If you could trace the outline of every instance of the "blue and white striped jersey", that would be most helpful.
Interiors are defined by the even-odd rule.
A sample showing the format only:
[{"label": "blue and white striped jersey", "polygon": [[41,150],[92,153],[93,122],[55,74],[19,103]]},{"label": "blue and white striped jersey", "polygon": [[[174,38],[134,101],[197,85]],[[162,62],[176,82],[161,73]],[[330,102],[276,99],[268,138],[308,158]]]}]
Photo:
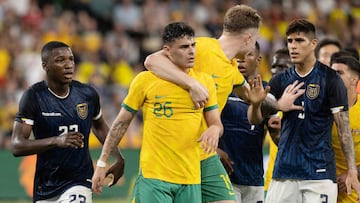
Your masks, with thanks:
[{"label": "blue and white striped jersey", "polygon": [[69,94],[65,97],[59,97],[52,93],[44,81],[32,85],[22,96],[19,107],[19,111],[15,119],[16,121],[32,125],[32,129],[35,139],[41,139],[59,135],[71,131],[76,131],[81,132],[84,136],[84,147],[76,149],[70,148],[60,148],[56,147],[37,154],[36,172],[34,183],[34,201],[45,199],[56,196],[62,193],[67,189],[75,185],[81,185],[91,187],[91,180],[93,172],[93,168],[88,146],[89,136],[93,120],[99,119],[101,115],[99,97],[94,88],[76,81],[71,81]]},{"label": "blue and white striped jersey", "polygon": [[278,151],[273,174],[273,178],[288,179],[309,180],[330,179],[336,182],[336,174],[334,154],[332,149],[331,132],[333,121],[333,112],[348,111],[347,92],[342,80],[336,72],[317,61],[312,70],[305,76],[299,76],[294,67],[288,69],[271,79],[269,83],[271,87],[270,93],[278,99],[282,96],[284,89],[295,81],[304,82],[305,93],[295,100],[295,104],[303,106],[304,110],[292,111],[283,113],[281,134],[278,149]]}]

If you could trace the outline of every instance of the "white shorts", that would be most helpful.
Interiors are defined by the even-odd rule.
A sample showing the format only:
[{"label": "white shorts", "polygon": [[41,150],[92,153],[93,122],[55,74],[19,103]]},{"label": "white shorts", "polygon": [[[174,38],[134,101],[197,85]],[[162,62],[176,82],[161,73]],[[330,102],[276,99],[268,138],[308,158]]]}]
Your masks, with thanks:
[{"label": "white shorts", "polygon": [[263,203],[264,201],[264,187],[262,186],[255,186],[239,185],[233,184],[234,191],[236,196],[236,203],[247,203],[251,202],[258,203]]},{"label": "white shorts", "polygon": [[273,179],[270,184],[265,201],[265,203],[319,203],[337,203],[337,184],[332,181],[328,179],[324,180],[299,180],[277,179]]},{"label": "white shorts", "polygon": [[36,201],[36,203],[82,203],[92,203],[92,193],[91,189],[84,186],[73,186],[67,190],[62,194],[58,196],[44,200]]}]

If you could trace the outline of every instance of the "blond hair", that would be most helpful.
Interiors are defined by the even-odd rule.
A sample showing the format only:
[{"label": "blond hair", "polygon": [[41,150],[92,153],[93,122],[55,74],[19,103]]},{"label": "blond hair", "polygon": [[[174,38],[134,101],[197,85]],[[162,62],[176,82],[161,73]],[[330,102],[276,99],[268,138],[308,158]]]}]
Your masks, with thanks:
[{"label": "blond hair", "polygon": [[238,5],[231,7],[226,13],[224,19],[223,27],[224,31],[229,32],[241,32],[246,29],[253,28],[259,28],[261,19],[260,15],[258,14],[256,10],[249,6],[245,5]]}]

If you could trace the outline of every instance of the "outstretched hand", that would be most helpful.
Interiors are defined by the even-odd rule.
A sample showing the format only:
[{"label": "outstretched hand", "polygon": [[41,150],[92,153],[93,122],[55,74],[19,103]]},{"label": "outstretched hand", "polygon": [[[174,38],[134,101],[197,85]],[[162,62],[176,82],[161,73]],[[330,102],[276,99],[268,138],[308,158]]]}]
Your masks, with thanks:
[{"label": "outstretched hand", "polygon": [[107,171],[105,177],[111,176],[112,180],[109,182],[108,187],[111,187],[117,183],[119,179],[123,176],[124,170],[125,161],[126,160],[122,159],[114,163]]},{"label": "outstretched hand", "polygon": [[284,91],[282,96],[281,97],[278,101],[279,109],[284,112],[286,112],[294,110],[303,110],[303,106],[294,105],[294,101],[300,96],[305,93],[305,89],[300,89],[304,84],[304,82],[298,83],[300,82],[296,80],[295,82],[287,86]]},{"label": "outstretched hand", "polygon": [[250,103],[257,106],[261,104],[265,99],[267,95],[270,90],[270,87],[268,86],[264,89],[262,82],[262,79],[259,73],[254,79],[249,79],[248,81],[250,88],[250,89],[248,92],[248,98]]}]

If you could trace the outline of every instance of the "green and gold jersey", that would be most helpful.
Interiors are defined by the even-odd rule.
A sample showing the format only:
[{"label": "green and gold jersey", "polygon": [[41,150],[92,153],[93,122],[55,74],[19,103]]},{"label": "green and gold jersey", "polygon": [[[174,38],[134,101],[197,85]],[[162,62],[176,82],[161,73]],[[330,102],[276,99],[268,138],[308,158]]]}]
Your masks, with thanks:
[{"label": "green and gold jersey", "polygon": [[[358,117],[360,114],[360,97],[358,94],[357,102],[354,106],[350,107],[349,112],[349,114],[350,126],[354,142],[355,157],[356,165],[360,167],[360,119],[359,121]],[[338,137],[338,133],[336,127],[334,123],[332,130],[332,143],[335,155],[336,163],[336,171],[337,175],[339,175],[347,171],[347,164],[341,148],[341,145]],[[353,189],[353,191],[351,195],[347,195],[346,193],[339,193],[338,196],[338,203],[352,203],[352,202],[356,203],[357,196]]]},{"label": "green and gold jersey", "polygon": [[[194,69],[203,72],[208,73],[214,80],[216,87],[217,97],[219,108],[220,114],[226,103],[228,97],[231,93],[234,86],[240,86],[245,84],[245,79],[239,71],[237,65],[238,65],[236,59],[229,60],[220,46],[219,42],[216,38],[201,37],[196,39],[196,57]],[[205,154],[201,149],[201,160],[205,159],[217,153]],[[203,128],[202,133],[207,127],[206,122],[203,120]]]},{"label": "green and gold jersey", "polygon": [[245,79],[239,71],[238,66],[236,59],[229,60],[220,46],[218,40],[213,38],[202,37],[200,38],[196,38],[196,57],[195,64],[194,68],[199,71],[207,73],[213,78],[216,86],[218,103],[220,112],[222,111],[226,103],[228,97],[231,93],[233,89],[233,86],[240,86],[245,84]]},{"label": "green and gold jersey", "polygon": [[217,108],[217,102],[214,82],[209,75],[190,69],[189,75],[197,80],[206,87],[209,91],[210,98],[205,107],[201,109],[196,109],[188,92],[182,88],[174,84],[161,79],[157,77],[149,71],[142,72],[137,75],[131,84],[128,94],[123,103],[123,107],[132,112],[138,111],[141,106],[144,120],[143,139],[140,157],[140,169],[144,177],[156,179],[178,184],[200,184],[200,158],[197,140],[200,134],[200,127],[203,117],[203,111],[208,111]]}]

